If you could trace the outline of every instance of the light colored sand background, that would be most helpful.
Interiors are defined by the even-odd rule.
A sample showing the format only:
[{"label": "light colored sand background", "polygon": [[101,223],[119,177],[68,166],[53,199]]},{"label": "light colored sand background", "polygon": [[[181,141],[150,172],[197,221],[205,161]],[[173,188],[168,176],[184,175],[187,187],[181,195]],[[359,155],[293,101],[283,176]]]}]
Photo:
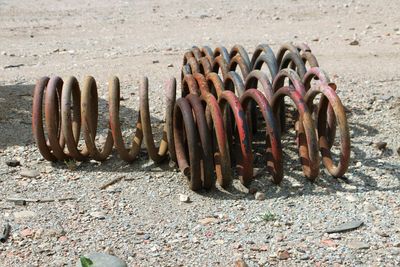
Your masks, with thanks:
[{"label": "light colored sand background", "polygon": [[[276,1],[58,1],[42,0],[38,1],[0,1],[0,174],[0,222],[10,221],[13,227],[11,240],[0,246],[0,266],[69,266],[83,253],[89,251],[112,251],[133,266],[218,266],[231,266],[236,258],[242,257],[253,267],[261,264],[338,266],[399,265],[400,203],[399,156],[396,151],[400,147],[399,104],[400,21],[398,1]],[[252,200],[252,196],[235,192],[228,194],[217,192],[198,194],[189,192],[182,176],[164,166],[141,166],[148,161],[146,155],[133,165],[128,165],[114,158],[101,165],[85,164],[74,172],[68,171],[62,163],[53,165],[38,160],[40,156],[32,142],[30,126],[31,93],[36,79],[44,75],[77,76],[81,81],[85,75],[93,75],[99,83],[101,97],[106,98],[106,83],[109,75],[119,75],[123,84],[122,95],[129,99],[123,103],[125,122],[132,121],[137,107],[137,83],[143,74],[150,78],[153,119],[162,119],[162,84],[170,75],[178,77],[184,51],[194,45],[225,46],[229,48],[236,43],[241,44],[250,52],[260,43],[268,43],[277,51],[279,45],[288,41],[308,43],[322,66],[338,85],[340,97],[351,112],[349,116],[352,136],[352,162],[349,173],[350,184],[337,181],[324,174],[315,185],[303,180],[295,155],[291,160],[295,163],[293,168],[287,163],[285,183],[280,187],[272,185],[268,175],[260,177],[254,185],[267,194],[267,200],[260,202]],[[66,195],[76,196],[80,200],[63,203],[32,204],[27,207],[14,206],[3,199],[11,196],[52,198]],[[326,228],[353,219],[362,220],[366,225],[353,232],[335,236],[324,234]],[[9,169],[4,162],[12,158],[19,159],[24,167],[41,171],[41,179],[20,178],[20,168]],[[103,193],[97,187],[116,175],[122,175],[136,180],[118,184]],[[269,210],[280,217],[276,223],[259,222],[259,214]],[[34,211],[35,217],[16,220],[13,213],[25,210]],[[191,204],[180,204],[178,194],[185,192],[194,200]],[[386,141],[389,149],[382,153],[370,143]],[[212,216],[217,218],[218,223],[204,226],[198,220]],[[290,260],[281,261],[275,257],[282,249],[290,252]],[[358,241],[368,244],[368,249],[355,250],[351,244]],[[105,221],[94,218],[93,211],[102,211],[106,217]],[[22,236],[25,229],[32,229],[32,236]],[[348,45],[355,39],[359,41],[359,46]],[[150,235],[150,241],[144,241],[144,234]],[[65,232],[56,232],[61,224]],[[267,251],[256,251],[264,245]],[[19,68],[8,66],[22,64]]]}]

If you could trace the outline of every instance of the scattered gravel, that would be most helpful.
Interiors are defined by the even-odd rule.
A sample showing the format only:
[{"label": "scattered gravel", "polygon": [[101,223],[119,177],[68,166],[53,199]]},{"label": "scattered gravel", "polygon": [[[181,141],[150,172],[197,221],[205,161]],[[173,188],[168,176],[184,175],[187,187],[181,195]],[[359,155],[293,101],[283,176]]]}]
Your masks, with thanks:
[{"label": "scattered gravel", "polygon": [[[26,1],[6,1],[0,2],[0,70],[0,197],[0,225],[11,224],[11,234],[0,247],[1,266],[74,266],[80,257],[94,251],[118,257],[130,266],[338,266],[400,266],[400,97],[398,68],[399,60],[398,1],[349,1],[345,4],[326,2],[310,3],[306,0],[290,1],[270,1],[226,2],[202,1],[195,5],[186,1],[97,1],[91,4],[75,0],[66,2],[43,0],[28,5]],[[278,45],[289,40],[308,42],[318,58],[320,64],[338,86],[337,91],[347,109],[351,138],[351,165],[345,177],[334,179],[322,169],[318,180],[312,184],[303,176],[296,151],[296,144],[289,134],[283,137],[285,177],[281,185],[275,185],[261,164],[256,178],[247,189],[239,185],[238,178],[228,190],[190,192],[185,178],[167,162],[160,164],[150,163],[144,151],[133,164],[127,164],[114,155],[104,162],[91,161],[82,163],[44,161],[33,143],[30,124],[32,93],[36,79],[44,75],[76,76],[80,82],[85,75],[93,75],[99,83],[99,141],[104,141],[107,124],[107,80],[110,75],[120,75],[122,98],[120,114],[126,140],[133,134],[132,126],[136,120],[138,103],[138,82],[143,74],[149,76],[152,119],[155,134],[160,137],[163,115],[163,85],[170,75],[178,77],[184,51],[193,45],[207,44],[212,47],[222,44],[229,47],[239,43],[252,52],[257,44],[267,41],[276,52]],[[362,222],[363,226],[338,233],[326,233],[330,230],[353,221]],[[22,206],[6,198],[45,199],[53,201],[26,201]],[[124,177],[102,189],[99,189],[117,177]],[[21,164],[9,165],[11,159]],[[356,39],[359,45],[348,45]],[[191,201],[182,201],[181,194]],[[382,141],[386,146],[375,146]]]}]

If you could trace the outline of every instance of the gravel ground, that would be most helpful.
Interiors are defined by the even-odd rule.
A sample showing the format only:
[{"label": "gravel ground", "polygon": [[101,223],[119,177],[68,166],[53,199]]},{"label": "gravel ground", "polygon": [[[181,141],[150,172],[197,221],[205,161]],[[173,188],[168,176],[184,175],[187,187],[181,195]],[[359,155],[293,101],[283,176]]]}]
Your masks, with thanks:
[{"label": "gravel ground", "polygon": [[[398,65],[400,58],[399,1],[338,1],[334,4],[321,1],[219,1],[123,1],[37,1],[0,1],[0,226],[7,222],[11,225],[11,236],[0,248],[0,266],[73,266],[80,255],[93,251],[114,254],[127,262],[129,266],[233,266],[236,260],[241,258],[250,266],[398,266],[400,262],[400,137],[400,99]],[[194,44],[215,46],[222,44],[229,48],[238,42],[251,52],[258,43],[269,43],[275,50],[285,41],[305,41],[311,46],[321,65],[338,85],[339,95],[349,111],[352,146],[352,158],[348,174],[342,179],[333,179],[323,171],[318,182],[310,183],[302,175],[293,143],[289,138],[284,138],[285,164],[285,179],[280,186],[273,185],[268,174],[261,173],[250,186],[265,194],[265,200],[258,200],[236,181],[230,189],[195,193],[190,191],[183,176],[167,164],[156,165],[149,161],[145,151],[134,164],[126,164],[115,155],[102,164],[93,161],[81,164],[72,170],[64,163],[50,163],[43,160],[32,141],[30,124],[32,91],[36,79],[44,75],[77,76],[80,81],[86,75],[93,75],[99,82],[100,107],[106,109],[106,83],[109,75],[118,75],[122,82],[122,114],[126,135],[132,133],[128,123],[134,121],[138,105],[137,82],[143,74],[150,78],[152,115],[155,128],[159,130],[163,113],[162,84],[171,76],[178,76],[183,52]],[[24,207],[5,200],[12,197],[32,199],[72,199],[42,203],[30,202]],[[348,222],[363,223],[359,228],[343,233],[326,233],[339,225]],[[124,177],[119,182],[101,191],[100,186],[116,177]],[[5,164],[10,160],[18,160],[22,166],[10,167]],[[180,202],[180,193],[189,196],[191,203]],[[382,149],[378,142],[387,142],[386,148]],[[106,125],[106,113],[101,124]]]}]

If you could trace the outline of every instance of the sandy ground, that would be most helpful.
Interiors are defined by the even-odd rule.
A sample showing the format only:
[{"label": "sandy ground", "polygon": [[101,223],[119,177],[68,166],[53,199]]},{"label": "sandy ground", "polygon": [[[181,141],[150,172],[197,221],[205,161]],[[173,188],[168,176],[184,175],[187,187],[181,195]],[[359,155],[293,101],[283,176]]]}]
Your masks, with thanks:
[{"label": "sandy ground", "polygon": [[[34,0],[30,1],[0,1],[0,223],[9,222],[13,228],[10,239],[0,246],[0,266],[73,266],[79,255],[92,251],[104,251],[115,254],[132,266],[232,266],[236,259],[242,258],[251,266],[267,265],[348,266],[394,266],[400,264],[400,159],[397,150],[400,146],[400,77],[398,73],[400,58],[400,1],[338,1],[334,4],[323,1],[160,1],[64,1]],[[118,75],[122,83],[122,94],[126,99],[121,112],[127,126],[137,111],[137,83],[144,74],[149,77],[151,90],[153,121],[162,121],[162,85],[171,75],[178,78],[184,51],[194,45],[224,46],[228,48],[241,43],[250,53],[259,43],[268,43],[276,52],[280,44],[288,41],[309,43],[321,66],[338,85],[339,95],[348,109],[352,141],[352,162],[345,182],[331,178],[325,174],[314,185],[302,178],[298,162],[293,167],[286,163],[285,182],[280,186],[272,185],[269,175],[262,175],[252,184],[267,195],[266,201],[255,201],[253,196],[235,190],[191,193],[183,177],[165,164],[160,166],[149,163],[144,153],[135,164],[129,165],[115,157],[100,165],[94,162],[82,164],[76,171],[69,171],[63,163],[51,164],[43,161],[32,140],[30,122],[33,85],[43,75],[75,76],[81,81],[85,75],[93,75],[99,83],[101,108],[106,106],[106,84],[110,75]],[[4,199],[15,196],[27,198],[46,198],[75,197],[73,201],[31,204],[17,207]],[[350,220],[361,220],[365,225],[354,231],[334,236],[325,233],[326,229]],[[101,191],[98,187],[118,174],[131,179]],[[24,169],[38,170],[41,176],[34,178],[22,178],[20,173]],[[260,221],[260,215],[270,211],[279,218],[274,222]],[[179,203],[179,193],[188,194],[193,202],[189,204]],[[5,160],[18,159],[23,167],[6,167]],[[387,142],[387,149],[382,152],[373,145],[382,141]],[[212,223],[204,224],[198,220],[213,217]],[[280,259],[283,250],[289,253],[289,259]],[[360,45],[349,45],[356,39]],[[20,211],[29,212],[18,217]]]}]

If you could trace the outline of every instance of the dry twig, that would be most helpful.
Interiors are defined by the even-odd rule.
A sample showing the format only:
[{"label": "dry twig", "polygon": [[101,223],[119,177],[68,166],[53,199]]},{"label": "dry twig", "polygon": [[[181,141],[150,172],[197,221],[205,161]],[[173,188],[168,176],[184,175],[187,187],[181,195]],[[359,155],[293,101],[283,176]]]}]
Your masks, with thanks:
[{"label": "dry twig", "polygon": [[100,187],[100,188],[98,189],[103,190],[112,185],[120,181],[124,178],[124,176],[120,176],[118,177],[117,177],[101,186]]}]

